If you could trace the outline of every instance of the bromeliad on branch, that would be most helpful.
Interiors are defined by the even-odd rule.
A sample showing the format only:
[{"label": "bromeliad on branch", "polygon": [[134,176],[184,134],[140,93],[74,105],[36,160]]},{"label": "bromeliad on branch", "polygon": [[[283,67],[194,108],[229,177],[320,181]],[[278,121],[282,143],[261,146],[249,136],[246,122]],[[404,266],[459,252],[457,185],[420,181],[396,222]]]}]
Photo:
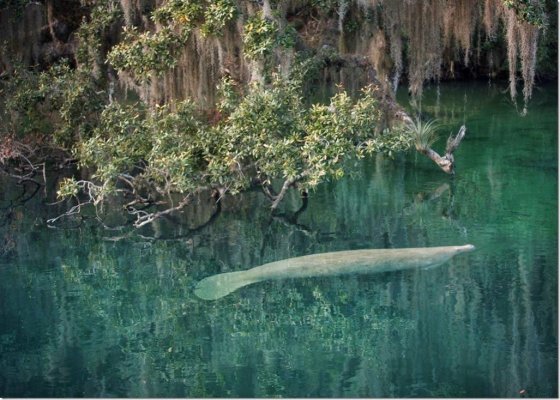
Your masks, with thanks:
[{"label": "bromeliad on branch", "polygon": [[431,147],[437,138],[437,123],[433,120],[426,122],[419,120],[413,121],[410,117],[406,116],[405,123],[407,128],[413,137],[416,150],[432,160],[445,172],[449,174],[455,174],[455,169],[454,156],[453,154],[460,144],[466,133],[466,126],[462,125],[456,136],[452,135],[448,138],[445,153],[442,157],[434,150]]}]

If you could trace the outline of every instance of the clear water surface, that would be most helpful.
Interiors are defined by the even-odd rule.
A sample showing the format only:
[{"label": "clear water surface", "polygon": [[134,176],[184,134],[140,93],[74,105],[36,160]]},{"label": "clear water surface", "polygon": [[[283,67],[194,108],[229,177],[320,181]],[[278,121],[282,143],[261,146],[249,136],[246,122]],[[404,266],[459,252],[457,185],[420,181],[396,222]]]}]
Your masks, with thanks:
[{"label": "clear water surface", "polygon": [[[30,183],[15,185],[3,180],[0,192],[0,397],[404,397],[518,397],[521,389],[534,398],[558,396],[558,228],[557,95],[555,86],[536,90],[527,117],[519,116],[498,84],[452,84],[427,92],[422,111],[449,124],[445,134],[466,122],[469,133],[456,154],[458,174],[452,179],[441,172],[427,159],[412,153],[393,161],[377,157],[355,163],[354,176],[320,186],[310,197],[306,208],[295,213],[301,202],[293,192],[279,215],[272,218],[260,193],[254,192],[237,199],[226,198],[220,213],[202,203],[175,220],[164,220],[135,233],[104,230],[89,220],[69,219],[57,229],[47,228],[45,220],[60,213],[65,205],[47,206],[40,187],[36,196],[27,199],[37,189]],[[192,294],[197,281],[215,273],[246,269],[271,261],[320,252],[368,248],[433,246],[473,243],[477,251],[459,256],[439,268],[368,275],[298,279],[257,283],[216,301],[201,301]]]}]

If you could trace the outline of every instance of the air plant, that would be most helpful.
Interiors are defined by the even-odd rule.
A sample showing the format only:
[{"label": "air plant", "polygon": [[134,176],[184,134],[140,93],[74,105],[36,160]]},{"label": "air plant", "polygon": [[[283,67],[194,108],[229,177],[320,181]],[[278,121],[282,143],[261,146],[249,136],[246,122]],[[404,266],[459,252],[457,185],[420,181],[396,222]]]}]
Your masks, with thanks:
[{"label": "air plant", "polygon": [[439,122],[436,120],[423,121],[419,118],[416,118],[416,120],[408,119],[405,124],[407,130],[412,137],[414,141],[415,146],[418,151],[424,150],[430,148],[432,144],[436,142],[439,136],[438,133],[440,126]]}]

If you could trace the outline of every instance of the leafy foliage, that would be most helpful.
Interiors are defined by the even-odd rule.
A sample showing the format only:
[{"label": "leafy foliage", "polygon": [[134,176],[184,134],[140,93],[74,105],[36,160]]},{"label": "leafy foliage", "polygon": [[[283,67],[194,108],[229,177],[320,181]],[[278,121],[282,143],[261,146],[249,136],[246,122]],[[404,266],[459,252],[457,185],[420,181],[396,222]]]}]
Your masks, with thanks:
[{"label": "leafy foliage", "polygon": [[172,0],[167,2],[153,12],[152,17],[155,22],[162,24],[171,24],[187,26],[191,26],[199,22],[203,14],[202,1],[176,0]]},{"label": "leafy foliage", "polygon": [[410,149],[414,143],[414,140],[409,131],[401,124],[389,129],[384,129],[383,134],[365,141],[363,149],[361,149],[359,155],[377,153],[381,153],[391,158],[398,154]]},{"label": "leafy foliage", "polygon": [[40,73],[29,71],[21,67],[15,70],[10,80],[6,81],[5,92],[13,94],[7,99],[5,106],[6,122],[2,128],[4,135],[13,135],[20,137],[38,134],[52,138],[53,143],[63,147],[68,148],[79,139],[88,137],[96,123],[105,101],[103,92],[95,84],[88,71],[80,69],[74,70],[66,63],[61,63],[55,65],[48,70]]},{"label": "leafy foliage", "polygon": [[[312,189],[323,182],[342,177],[346,172],[346,160],[375,152],[383,152],[392,156],[411,147],[413,140],[404,127],[388,132],[381,123],[381,110],[373,87],[366,87],[356,99],[341,89],[325,103],[307,104],[303,98],[303,91],[310,72],[317,69],[319,61],[309,54],[291,63],[291,74],[279,76],[269,70],[266,81],[244,87],[229,76],[219,83],[220,99],[211,117],[189,100],[149,106],[143,103],[121,104],[107,98],[104,79],[94,69],[108,64],[144,83],[176,66],[181,51],[195,29],[203,35],[219,35],[239,11],[234,1],[172,0],[163,3],[149,14],[153,23],[143,27],[125,26],[119,43],[110,48],[103,38],[122,16],[116,1],[94,3],[89,23],[83,24],[78,32],[80,48],[77,54],[78,69],[62,64],[40,74],[21,70],[21,80],[16,76],[8,83],[15,85],[8,109],[12,127],[24,136],[36,131],[53,136],[53,141],[76,155],[81,165],[93,171],[90,183],[69,179],[62,181],[59,191],[60,197],[77,196],[84,192],[95,205],[114,193],[124,193],[143,205],[157,201],[168,204],[173,193],[188,196],[203,188],[217,188],[222,192],[237,193],[259,184],[269,193],[274,193],[272,186],[282,184],[282,189],[295,186],[303,190]],[[243,52],[247,59],[267,62],[277,47],[288,48],[295,46],[297,32],[290,24],[282,25],[259,12],[248,19],[243,28]]]},{"label": "leafy foliage", "polygon": [[545,2],[540,0],[539,1],[527,0],[503,0],[503,2],[507,8],[512,9],[520,20],[541,28],[545,27],[548,23],[545,11]]},{"label": "leafy foliage", "polygon": [[282,30],[276,20],[265,17],[261,11],[255,15],[249,18],[245,24],[243,30],[243,37],[244,53],[247,58],[251,60],[265,60],[270,57],[274,49],[279,48],[293,48],[295,45],[297,33],[294,27],[290,25],[286,25]]},{"label": "leafy foliage", "polygon": [[87,65],[93,65],[103,62],[105,44],[103,38],[106,33],[114,22],[118,20],[122,15],[121,10],[116,1],[112,0],[113,1],[103,2],[94,6],[91,11],[89,22],[81,24],[77,32],[78,39],[80,44],[76,52],[76,59],[78,64]]},{"label": "leafy foliage", "polygon": [[[366,88],[357,101],[342,90],[331,98],[329,104],[305,105],[301,96],[301,80],[297,86],[294,81],[275,76],[270,85],[254,84],[243,97],[237,95],[232,79],[224,79],[221,86],[224,94],[219,122],[210,123],[190,101],[148,109],[139,105],[111,105],[104,110],[99,124],[91,138],[79,147],[79,157],[82,163],[96,170],[94,177],[106,191],[98,191],[97,196],[104,196],[116,188],[119,181],[124,181],[137,193],[141,188],[153,198],[176,193],[187,195],[203,187],[219,187],[234,194],[248,188],[256,182],[268,187],[278,180],[296,183],[303,189],[311,189],[326,180],[341,178],[345,172],[344,159],[377,151],[395,152],[407,150],[411,143],[400,135],[377,135],[380,118],[380,110],[371,88]],[[61,190],[61,194],[75,192],[72,186]]]},{"label": "leafy foliage", "polygon": [[155,33],[149,32],[139,32],[137,28],[133,27],[129,27],[124,29],[124,38],[122,42],[113,47],[108,56],[108,60],[115,69],[132,72],[135,77],[141,81],[149,79],[153,73],[160,75],[169,69],[175,66],[177,62],[176,51],[183,42],[180,36],[169,28],[165,28],[160,31]]},{"label": "leafy foliage", "polygon": [[163,27],[154,31],[141,31],[134,26],[125,28],[123,39],[120,43],[113,47],[108,56],[108,60],[117,70],[129,72],[140,81],[147,81],[154,73],[157,77],[175,66],[181,49],[185,44],[193,30],[197,28],[205,35],[219,35],[229,21],[237,16],[237,5],[231,0],[206,1],[196,0],[171,0],[154,10],[151,16],[152,20]]},{"label": "leafy foliage", "polygon": [[231,0],[218,0],[210,2],[204,13],[204,22],[201,27],[202,32],[206,35],[219,35],[222,31],[228,21],[235,19],[238,12],[235,2]]},{"label": "leafy foliage", "polygon": [[122,105],[114,103],[105,108],[101,115],[100,121],[91,138],[79,145],[78,152],[81,163],[85,165],[96,165],[96,171],[94,177],[104,182],[113,179],[130,170],[145,157],[150,148],[148,129],[144,112],[139,105]]},{"label": "leafy foliage", "polygon": [[262,13],[260,13],[248,19],[248,20],[244,26],[244,34],[243,38],[244,50],[246,57],[253,60],[265,58],[270,55],[276,44],[279,31],[277,24],[273,21],[264,17]]},{"label": "leafy foliage", "polygon": [[151,113],[147,122],[151,141],[151,148],[146,158],[147,164],[146,175],[149,180],[157,185],[158,191],[166,194],[173,191],[184,193],[195,190],[200,186],[210,183],[205,175],[208,153],[208,146],[212,141],[208,126],[198,114],[194,104],[190,101],[184,101],[177,104],[175,110],[168,106],[159,107]]}]

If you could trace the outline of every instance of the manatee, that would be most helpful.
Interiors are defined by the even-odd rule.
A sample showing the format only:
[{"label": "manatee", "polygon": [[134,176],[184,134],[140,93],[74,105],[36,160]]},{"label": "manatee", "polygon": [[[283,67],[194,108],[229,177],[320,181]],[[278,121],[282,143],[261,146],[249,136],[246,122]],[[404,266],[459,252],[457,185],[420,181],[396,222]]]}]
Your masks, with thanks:
[{"label": "manatee", "polygon": [[346,274],[367,274],[418,268],[431,268],[443,264],[457,254],[471,251],[475,249],[474,245],[468,244],[461,246],[453,246],[389,249],[369,249],[331,252],[314,254],[277,261],[261,265],[247,270],[217,274],[203,279],[196,285],[194,292],[197,297],[206,300],[217,300],[238,289],[251,284],[268,280],[341,275]]}]

